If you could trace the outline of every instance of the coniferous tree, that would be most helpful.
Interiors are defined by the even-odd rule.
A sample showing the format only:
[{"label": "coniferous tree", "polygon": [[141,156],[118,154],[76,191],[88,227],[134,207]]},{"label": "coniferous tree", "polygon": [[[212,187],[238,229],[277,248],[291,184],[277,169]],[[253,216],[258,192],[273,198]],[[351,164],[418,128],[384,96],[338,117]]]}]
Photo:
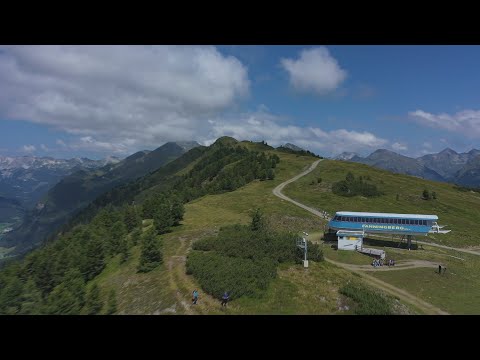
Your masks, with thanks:
[{"label": "coniferous tree", "polygon": [[85,284],[82,275],[78,269],[72,269],[66,272],[64,281],[53,289],[48,298],[48,313],[53,314],[65,314],[67,315],[80,314],[81,310],[85,303]]},{"label": "coniferous tree", "polygon": [[1,289],[0,296],[0,314],[6,314],[11,315],[18,314],[21,305],[19,299],[22,294],[23,290],[23,285],[21,281],[17,276],[13,276],[7,284],[5,288]]},{"label": "coniferous tree", "polygon": [[264,216],[262,211],[258,208],[257,208],[254,213],[252,217],[251,225],[251,229],[254,231],[259,231],[264,230],[266,225]]},{"label": "coniferous tree", "polygon": [[118,253],[119,253],[120,248],[119,248],[123,237],[127,234],[127,230],[125,224],[121,221],[116,221],[112,226],[110,234],[109,244],[108,248],[108,252],[110,255],[114,255]]},{"label": "coniferous tree", "polygon": [[171,213],[173,217],[173,225],[179,225],[180,221],[183,220],[184,213],[185,211],[183,203],[179,200],[177,199],[172,203],[171,212]]},{"label": "coniferous tree", "polygon": [[275,177],[275,173],[273,169],[271,168],[269,169],[268,169],[267,173],[267,177],[269,180],[273,180]]},{"label": "coniferous tree", "polygon": [[425,188],[422,195],[423,199],[428,200],[430,199],[430,194],[428,190],[426,189]]},{"label": "coniferous tree", "polygon": [[110,315],[114,314],[118,311],[117,306],[116,293],[114,289],[112,289],[109,294],[108,300],[107,303],[106,315]]},{"label": "coniferous tree", "polygon": [[42,314],[43,306],[43,301],[41,293],[39,289],[35,285],[34,280],[30,279],[24,284],[23,292],[21,298],[21,308],[19,313],[25,315],[35,315]]},{"label": "coniferous tree", "polygon": [[85,275],[87,281],[92,279],[96,276],[102,272],[105,267],[105,248],[102,240],[98,235],[94,235],[91,240],[87,245],[85,267],[83,271]]},{"label": "coniferous tree", "polygon": [[154,229],[149,229],[143,237],[142,242],[142,248],[140,257],[140,261],[138,267],[138,272],[148,272],[154,269],[159,266],[162,261],[162,254],[159,247],[156,234]]},{"label": "coniferous tree", "polygon": [[93,284],[88,293],[86,298],[85,309],[85,313],[88,315],[95,315],[100,314],[103,304],[100,297],[100,290],[97,284],[95,284],[97,283]]},{"label": "coniferous tree", "polygon": [[437,199],[436,192],[434,191],[432,191],[431,195],[432,199]]},{"label": "coniferous tree", "polygon": [[140,217],[136,210],[136,206],[127,206],[124,213],[124,221],[128,232],[130,233],[132,230],[140,225],[141,221]]},{"label": "coniferous tree", "polygon": [[163,234],[167,232],[174,223],[174,219],[170,211],[170,207],[168,203],[159,204],[153,216],[154,224],[158,234]]}]

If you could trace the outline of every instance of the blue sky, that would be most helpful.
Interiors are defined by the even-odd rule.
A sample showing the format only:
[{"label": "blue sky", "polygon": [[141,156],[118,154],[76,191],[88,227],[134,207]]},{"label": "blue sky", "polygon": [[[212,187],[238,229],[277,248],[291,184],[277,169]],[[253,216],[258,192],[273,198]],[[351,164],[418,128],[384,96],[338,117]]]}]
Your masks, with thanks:
[{"label": "blue sky", "polygon": [[418,156],[450,147],[459,152],[480,148],[480,46],[230,46],[155,47],[133,46],[0,46],[0,155],[23,155],[28,154],[66,158],[80,156],[99,158],[109,155],[126,156],[138,150],[156,148],[167,141],[192,140],[208,145],[221,135],[233,136],[240,140],[265,140],[274,146],[290,142],[329,157],[347,150],[366,155],[378,148],[385,148],[410,156]]}]

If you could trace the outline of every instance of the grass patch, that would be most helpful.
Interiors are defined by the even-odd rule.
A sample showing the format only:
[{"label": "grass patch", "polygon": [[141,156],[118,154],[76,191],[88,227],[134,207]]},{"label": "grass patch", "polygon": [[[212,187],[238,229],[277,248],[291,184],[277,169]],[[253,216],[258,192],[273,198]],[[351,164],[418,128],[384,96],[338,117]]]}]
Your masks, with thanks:
[{"label": "grass patch", "polygon": [[[466,192],[458,190],[454,185],[426,180],[411,176],[393,173],[362,164],[340,161],[322,160],[314,171],[285,187],[284,194],[311,207],[322,209],[333,215],[337,211],[355,211],[380,212],[435,214],[439,216],[439,223],[448,225],[447,229],[451,229],[451,233],[439,235],[429,235],[425,240],[453,246],[476,246],[480,245],[476,232],[480,218],[480,194],[475,192]],[[345,197],[336,195],[330,190],[333,184],[344,179],[349,171],[357,177],[369,178],[368,182],[374,185],[385,195],[370,198],[361,196]],[[437,199],[426,201],[421,198],[424,189],[436,192]],[[315,182],[318,176],[324,180],[319,184]],[[399,199],[395,199],[398,193]],[[312,181],[316,184],[311,185]]]},{"label": "grass patch", "polygon": [[[393,285],[406,290],[412,294],[452,314],[476,314],[480,313],[480,304],[478,300],[480,297],[480,257],[448,250],[434,248],[434,250],[425,252],[419,251],[408,255],[410,258],[414,257],[434,261],[448,268],[445,274],[439,275],[437,267],[427,268],[420,268],[397,271],[381,272],[372,272],[370,274]],[[466,260],[457,259],[457,257],[464,259]]]}]

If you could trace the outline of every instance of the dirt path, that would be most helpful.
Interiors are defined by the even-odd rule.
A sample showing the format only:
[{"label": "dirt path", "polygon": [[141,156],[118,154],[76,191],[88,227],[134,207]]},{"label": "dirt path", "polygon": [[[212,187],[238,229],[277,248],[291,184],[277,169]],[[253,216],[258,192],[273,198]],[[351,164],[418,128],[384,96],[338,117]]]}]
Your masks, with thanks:
[{"label": "dirt path", "polygon": [[[194,233],[192,234],[182,235],[178,238],[172,238],[168,241],[178,241],[179,246],[175,249],[175,253],[168,258],[168,271],[170,278],[169,280],[170,286],[176,297],[176,308],[180,307],[184,310],[180,312],[187,315],[200,314],[222,314],[222,309],[220,305],[220,301],[202,291],[200,286],[194,282],[193,278],[186,274],[186,257],[194,239],[203,236],[202,234]],[[199,295],[198,303],[195,305],[192,304],[192,293],[193,289],[199,289]]]},{"label": "dirt path", "polygon": [[321,212],[314,209],[296,201],[286,196],[281,192],[285,186],[293,182],[306,175],[315,169],[320,161],[323,159],[320,159],[311,164],[311,166],[306,170],[292,178],[280,184],[275,188],[273,190],[273,194],[278,197],[282,199],[290,202],[316,215],[323,218],[323,214]]},{"label": "dirt path", "polygon": [[[356,272],[372,285],[385,291],[421,309],[428,314],[442,314],[447,315],[448,313],[428,303],[405,291],[365,273],[365,271],[372,270],[378,271],[380,269],[368,269],[368,264],[365,269],[362,265],[353,265],[341,263],[325,258],[325,260],[340,267]],[[321,160],[317,160],[306,170],[294,177],[278,185],[273,191],[274,195],[282,199],[290,202],[318,216],[323,218],[323,213],[296,201],[286,196],[281,192],[285,186],[295,181],[313,171]],[[404,269],[427,266],[427,262],[419,261],[410,261],[408,265],[401,268]],[[432,266],[433,262],[428,264],[428,267]],[[389,271],[389,269],[385,269],[384,271]],[[396,270],[400,270],[398,266]]]},{"label": "dirt path", "polygon": [[424,267],[431,268],[438,268],[438,262],[432,262],[424,260],[408,260],[406,261],[399,261],[396,265],[391,267],[387,266],[383,266],[375,268],[371,265],[364,265],[344,264],[346,268],[351,270],[370,271],[378,272],[379,271],[395,271],[409,269]]},{"label": "dirt path", "polygon": [[[415,306],[423,311],[427,314],[442,315],[448,315],[450,314],[438,308],[431,304],[426,302],[411,294],[404,290],[398,288],[392,285],[370,275],[367,275],[365,272],[361,271],[357,273],[369,283],[374,286],[381,289],[390,294],[401,299],[402,300]],[[352,268],[356,265],[352,265],[341,263],[325,258],[325,260],[333,264],[348,270],[356,270]]]}]

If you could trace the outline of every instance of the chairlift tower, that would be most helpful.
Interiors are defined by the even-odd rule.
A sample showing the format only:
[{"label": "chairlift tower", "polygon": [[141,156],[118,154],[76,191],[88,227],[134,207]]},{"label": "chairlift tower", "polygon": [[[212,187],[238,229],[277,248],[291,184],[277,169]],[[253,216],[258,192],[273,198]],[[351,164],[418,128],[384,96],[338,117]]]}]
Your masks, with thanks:
[{"label": "chairlift tower", "polygon": [[[299,239],[298,238],[296,246],[304,250],[304,258],[303,265],[304,263],[304,268],[308,268],[307,251],[307,241],[304,236],[301,240]],[[306,236],[308,236],[308,233],[304,232],[302,233]]]}]

